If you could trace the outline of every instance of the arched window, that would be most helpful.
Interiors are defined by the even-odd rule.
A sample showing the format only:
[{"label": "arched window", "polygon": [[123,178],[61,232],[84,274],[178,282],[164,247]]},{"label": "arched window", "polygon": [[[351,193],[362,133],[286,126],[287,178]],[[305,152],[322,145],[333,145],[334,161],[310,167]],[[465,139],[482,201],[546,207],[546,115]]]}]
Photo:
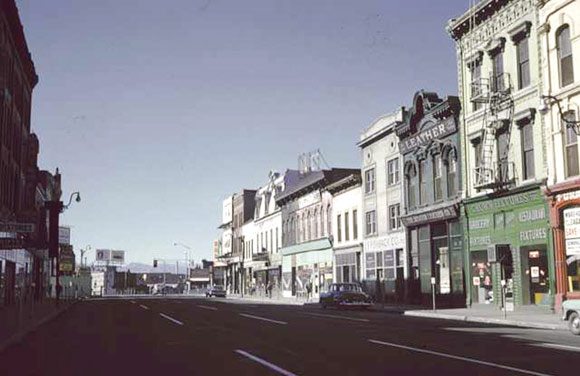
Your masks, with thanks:
[{"label": "arched window", "polygon": [[434,201],[437,202],[443,200],[443,178],[442,176],[443,172],[443,168],[441,154],[436,154],[433,158],[433,174],[434,196]]},{"label": "arched window", "polygon": [[447,161],[447,189],[448,197],[454,197],[457,193],[457,161],[454,155],[450,154],[450,155]]},{"label": "arched window", "polygon": [[567,25],[565,25],[558,30],[556,35],[557,43],[558,57],[560,76],[560,81],[561,87],[563,87],[573,83],[574,81],[573,62],[571,41],[570,40],[570,27]]},{"label": "arched window", "polygon": [[417,194],[416,196],[417,188],[417,179],[418,181],[417,173],[415,165],[410,165],[408,169],[406,174],[407,186],[407,202],[408,208],[412,209],[416,208],[417,204]]}]

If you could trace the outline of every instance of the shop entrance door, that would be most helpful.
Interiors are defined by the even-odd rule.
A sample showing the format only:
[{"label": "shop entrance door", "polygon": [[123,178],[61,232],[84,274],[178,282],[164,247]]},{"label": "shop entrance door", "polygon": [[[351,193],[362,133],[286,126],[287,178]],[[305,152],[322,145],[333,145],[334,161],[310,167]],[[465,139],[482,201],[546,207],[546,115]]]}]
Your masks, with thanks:
[{"label": "shop entrance door", "polygon": [[5,268],[5,286],[4,284],[5,289],[4,298],[5,298],[4,305],[10,305],[14,304],[15,300],[15,263],[7,260]]},{"label": "shop entrance door", "polygon": [[296,267],[292,267],[291,274],[291,288],[292,296],[296,296]]},{"label": "shop entrance door", "polygon": [[546,252],[538,250],[530,250],[528,253],[528,267],[530,283],[529,282],[530,290],[530,302],[533,304],[546,304],[546,300],[548,297],[549,290],[548,279],[548,262]]}]

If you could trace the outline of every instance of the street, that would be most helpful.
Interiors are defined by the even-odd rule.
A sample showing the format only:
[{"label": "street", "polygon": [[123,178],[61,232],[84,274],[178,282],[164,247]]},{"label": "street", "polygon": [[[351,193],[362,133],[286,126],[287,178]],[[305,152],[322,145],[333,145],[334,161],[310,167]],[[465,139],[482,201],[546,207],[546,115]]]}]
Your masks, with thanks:
[{"label": "street", "polygon": [[371,374],[530,375],[568,375],[580,352],[580,339],[567,332],[490,326],[442,320],[406,317],[398,314],[373,311],[322,309],[314,305],[298,306],[264,304],[233,299],[189,298],[136,298],[82,301],[0,354],[0,375],[151,375],[155,374],[188,375],[196,374],[269,375]]}]

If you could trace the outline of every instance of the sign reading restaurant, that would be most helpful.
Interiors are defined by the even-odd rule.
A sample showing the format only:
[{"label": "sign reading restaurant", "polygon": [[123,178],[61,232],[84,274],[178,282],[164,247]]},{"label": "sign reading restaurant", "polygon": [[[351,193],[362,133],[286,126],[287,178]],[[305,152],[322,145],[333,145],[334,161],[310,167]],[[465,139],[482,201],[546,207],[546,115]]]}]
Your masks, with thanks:
[{"label": "sign reading restaurant", "polygon": [[457,130],[454,117],[449,117],[433,126],[420,131],[418,133],[399,142],[399,148],[402,155],[417,148],[428,144],[431,140],[442,138],[453,133]]}]

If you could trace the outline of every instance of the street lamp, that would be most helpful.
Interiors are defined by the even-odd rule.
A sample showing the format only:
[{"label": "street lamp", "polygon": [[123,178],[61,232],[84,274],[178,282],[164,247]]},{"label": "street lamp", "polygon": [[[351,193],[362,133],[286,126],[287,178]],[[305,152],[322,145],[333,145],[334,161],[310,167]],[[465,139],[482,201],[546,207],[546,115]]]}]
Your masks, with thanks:
[{"label": "street lamp", "polygon": [[71,193],[68,204],[67,205],[63,205],[63,210],[64,210],[68,209],[72,202],[74,196],[76,196],[76,202],[79,203],[81,202],[81,199],[80,192],[75,192]]},{"label": "street lamp", "polygon": [[186,286],[189,288],[188,282],[189,278],[189,257],[188,251],[192,250],[192,248],[182,243],[176,242],[174,242],[173,246],[180,246],[189,250],[184,252],[186,264]]},{"label": "street lamp", "polygon": [[542,95],[541,97],[542,101],[541,105],[537,108],[541,115],[546,115],[549,111],[551,105],[556,104],[558,108],[559,114],[561,121],[565,123],[567,128],[572,128],[574,132],[578,135],[580,135],[580,121],[576,120],[567,119],[562,109],[559,99],[553,96],[549,95]]},{"label": "street lamp", "polygon": [[[84,254],[90,250],[91,249],[91,245],[88,245],[84,248],[86,249],[80,249],[81,257],[81,267],[83,267]],[[86,265],[86,259],[84,265],[85,267]]]}]

